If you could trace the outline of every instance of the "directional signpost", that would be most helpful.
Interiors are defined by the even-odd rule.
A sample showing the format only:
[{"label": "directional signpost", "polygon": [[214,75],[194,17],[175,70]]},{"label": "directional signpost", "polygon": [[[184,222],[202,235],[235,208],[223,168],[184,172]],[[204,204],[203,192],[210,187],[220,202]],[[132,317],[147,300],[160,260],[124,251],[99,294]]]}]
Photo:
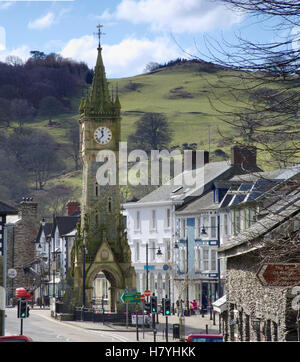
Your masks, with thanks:
[{"label": "directional signpost", "polygon": [[300,285],[300,263],[277,263],[269,264],[265,264],[261,265],[256,275],[258,279],[263,286],[276,287],[288,287]]},{"label": "directional signpost", "polygon": [[123,303],[135,303],[140,302],[141,293],[139,292],[123,292],[120,297],[120,301]]}]

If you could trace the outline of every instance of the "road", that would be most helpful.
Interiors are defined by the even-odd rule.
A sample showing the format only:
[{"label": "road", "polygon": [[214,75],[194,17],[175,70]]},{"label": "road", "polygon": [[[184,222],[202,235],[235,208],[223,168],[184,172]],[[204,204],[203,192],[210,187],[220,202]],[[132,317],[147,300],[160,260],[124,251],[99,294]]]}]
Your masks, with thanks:
[{"label": "road", "polygon": [[[31,310],[29,318],[24,319],[23,324],[23,334],[29,337],[36,342],[129,342],[129,336],[126,336],[126,332],[122,333],[110,331],[103,331],[83,329],[83,328],[58,321],[50,317],[50,310],[41,310],[37,309],[35,310]],[[16,308],[6,308],[5,335],[19,335],[21,322],[17,317],[17,312]]]}]

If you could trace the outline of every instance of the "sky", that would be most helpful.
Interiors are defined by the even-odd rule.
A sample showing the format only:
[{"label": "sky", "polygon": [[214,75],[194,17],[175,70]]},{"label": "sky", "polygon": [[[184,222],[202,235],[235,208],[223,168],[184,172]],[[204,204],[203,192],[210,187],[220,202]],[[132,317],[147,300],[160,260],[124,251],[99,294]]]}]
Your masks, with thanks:
[{"label": "sky", "polygon": [[183,58],[198,57],[205,60],[209,54],[208,39],[222,43],[224,39],[229,42],[234,42],[235,36],[240,34],[254,41],[272,40],[275,35],[269,31],[269,22],[257,23],[256,19],[244,13],[239,13],[230,9],[217,0],[64,0],[58,1],[42,0],[30,1],[26,0],[12,1],[0,0],[0,61],[4,61],[8,55],[15,55],[25,60],[29,57],[32,50],[38,50],[48,54],[54,52],[60,54],[64,57],[87,63],[90,68],[94,68],[96,60],[98,40],[96,34],[98,24],[103,24],[101,41],[102,53],[107,76],[111,78],[129,77],[143,73],[147,64],[151,62],[163,63],[179,57]]}]

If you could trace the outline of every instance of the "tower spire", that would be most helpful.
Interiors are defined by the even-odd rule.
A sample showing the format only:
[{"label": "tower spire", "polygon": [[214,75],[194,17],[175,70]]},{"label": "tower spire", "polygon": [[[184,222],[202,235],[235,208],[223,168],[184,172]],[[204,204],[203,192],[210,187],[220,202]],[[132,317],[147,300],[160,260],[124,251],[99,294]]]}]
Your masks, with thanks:
[{"label": "tower spire", "polygon": [[103,25],[97,25],[98,32],[94,34],[98,35],[98,53],[91,90],[89,98],[85,103],[86,107],[84,111],[92,114],[107,113],[112,112],[112,106],[108,88],[108,85],[106,77],[105,70],[102,58],[101,35],[104,34],[101,29]]}]

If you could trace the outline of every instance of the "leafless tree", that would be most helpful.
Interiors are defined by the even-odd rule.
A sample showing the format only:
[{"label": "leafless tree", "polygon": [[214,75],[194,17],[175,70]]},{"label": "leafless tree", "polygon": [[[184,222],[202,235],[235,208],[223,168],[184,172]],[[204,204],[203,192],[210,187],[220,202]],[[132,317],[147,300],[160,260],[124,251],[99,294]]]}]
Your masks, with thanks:
[{"label": "leafless tree", "polygon": [[242,12],[248,16],[252,16],[256,22],[264,22],[271,19],[272,23],[269,27],[275,40],[268,42],[252,42],[242,35],[238,35],[234,44],[227,42],[225,38],[220,41],[206,37],[206,44],[210,60],[227,69],[217,73],[218,77],[217,88],[212,86],[211,104],[221,119],[235,129],[238,143],[255,145],[260,153],[265,155],[269,166],[271,162],[273,167],[283,167],[300,162],[300,131],[298,110],[300,99],[299,87],[300,83],[299,73],[300,57],[300,50],[296,43],[300,38],[297,32],[300,25],[300,1],[278,0],[221,0],[231,9]]}]

